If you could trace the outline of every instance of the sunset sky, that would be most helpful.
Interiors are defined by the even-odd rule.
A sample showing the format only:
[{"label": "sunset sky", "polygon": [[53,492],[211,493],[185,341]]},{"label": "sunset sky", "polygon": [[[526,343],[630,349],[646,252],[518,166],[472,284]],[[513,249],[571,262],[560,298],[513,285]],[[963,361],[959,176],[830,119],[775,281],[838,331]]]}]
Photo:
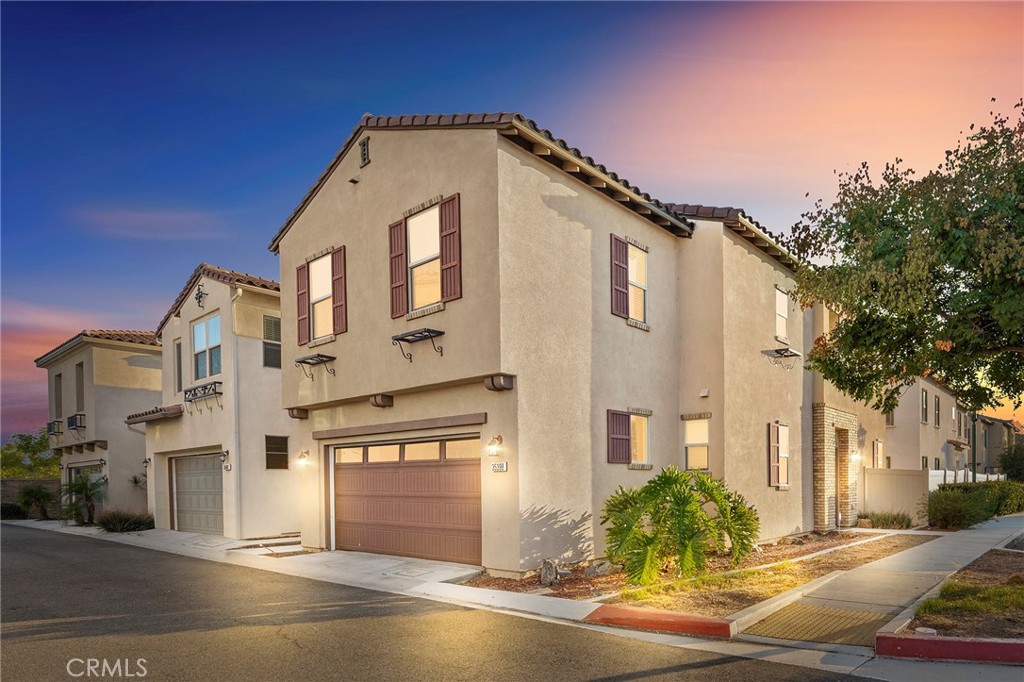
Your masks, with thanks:
[{"label": "sunset sky", "polygon": [[278,262],[265,246],[363,114],[520,111],[663,201],[739,206],[773,231],[785,232],[818,197],[830,198],[836,186],[835,170],[851,170],[864,160],[876,167],[899,156],[913,169],[934,169],[970,123],[986,123],[993,107],[1006,113],[1024,93],[1024,3],[572,3],[552,4],[142,3],[1,3],[0,8],[2,199],[0,331],[2,435],[34,429],[46,422],[46,375],[32,360],[84,328],[154,329],[199,261],[278,279]]}]

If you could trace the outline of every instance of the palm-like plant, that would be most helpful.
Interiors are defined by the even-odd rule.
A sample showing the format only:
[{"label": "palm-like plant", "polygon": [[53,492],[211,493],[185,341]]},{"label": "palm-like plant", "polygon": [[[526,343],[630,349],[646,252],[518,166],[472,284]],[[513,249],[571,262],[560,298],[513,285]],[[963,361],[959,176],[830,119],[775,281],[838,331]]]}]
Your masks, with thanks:
[{"label": "palm-like plant", "polygon": [[[670,561],[675,560],[677,577],[696,574],[704,568],[709,550],[724,552],[727,538],[734,565],[751,552],[758,535],[759,523],[756,511],[740,494],[728,490],[722,481],[701,472],[684,472],[670,465],[641,488],[619,488],[606,501],[600,522],[607,527],[607,554],[610,559],[622,563],[629,581],[635,584],[648,584],[655,581]],[[714,515],[708,513],[708,506],[714,510]]]},{"label": "palm-like plant", "polygon": [[18,494],[18,504],[28,511],[35,509],[41,519],[45,520],[49,520],[48,506],[55,501],[56,496],[52,490],[41,484],[32,484],[21,489]]},{"label": "palm-like plant", "polygon": [[90,524],[94,523],[96,504],[104,499],[106,490],[106,482],[104,478],[94,478],[86,474],[75,478],[62,486],[62,494],[67,508],[77,511],[84,519],[85,523]]}]

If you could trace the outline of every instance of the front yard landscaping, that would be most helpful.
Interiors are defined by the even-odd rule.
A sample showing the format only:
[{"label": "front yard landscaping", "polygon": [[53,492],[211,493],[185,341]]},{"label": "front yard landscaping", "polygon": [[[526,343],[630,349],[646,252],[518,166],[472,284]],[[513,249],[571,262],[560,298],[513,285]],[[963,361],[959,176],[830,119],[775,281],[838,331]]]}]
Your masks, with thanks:
[{"label": "front yard landscaping", "polygon": [[939,596],[926,601],[918,608],[917,615],[905,631],[913,634],[916,628],[930,628],[936,630],[938,636],[1024,639],[1024,553],[994,548],[959,571],[944,585]]},{"label": "front yard landscaping", "polygon": [[[846,546],[874,537],[865,533],[834,532],[822,534],[815,533],[760,548],[742,561],[737,572],[730,572],[730,556],[710,556],[707,565],[708,573],[693,580],[675,580],[668,576],[653,585],[641,588],[629,588],[624,573],[587,577],[582,568],[573,569],[572,575],[547,588],[541,587],[539,575],[517,580],[481,576],[468,584],[476,587],[521,592],[541,593],[563,598],[582,600],[599,599],[607,603],[625,603],[710,616],[726,616],[836,570],[848,570],[934,539],[932,535],[889,535],[850,547]],[[835,549],[824,555],[804,560],[798,559],[829,549]]]}]

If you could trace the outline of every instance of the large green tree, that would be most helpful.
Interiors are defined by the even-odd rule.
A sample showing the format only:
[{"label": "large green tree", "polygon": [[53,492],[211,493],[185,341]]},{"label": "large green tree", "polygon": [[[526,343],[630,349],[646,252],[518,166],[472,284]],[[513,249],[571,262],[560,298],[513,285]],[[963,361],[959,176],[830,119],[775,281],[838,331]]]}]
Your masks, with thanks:
[{"label": "large green tree", "polygon": [[934,376],[946,384],[972,409],[982,409],[1008,398],[1019,406],[1024,395],[1024,119],[1020,101],[1011,117],[992,112],[992,123],[975,129],[974,125],[937,169],[919,177],[898,158],[885,166],[877,183],[865,162],[853,173],[840,174],[836,201],[827,206],[819,200],[793,229],[788,245],[803,261],[797,272],[798,297],[805,306],[821,300],[839,315],[838,326],[816,341],[808,356],[808,365],[850,395],[885,411],[894,408],[901,392],[919,376]]},{"label": "large green tree", "polygon": [[0,454],[0,477],[7,479],[18,478],[59,478],[59,457],[50,450],[49,437],[45,428],[41,428],[36,434],[14,434],[2,447]]}]

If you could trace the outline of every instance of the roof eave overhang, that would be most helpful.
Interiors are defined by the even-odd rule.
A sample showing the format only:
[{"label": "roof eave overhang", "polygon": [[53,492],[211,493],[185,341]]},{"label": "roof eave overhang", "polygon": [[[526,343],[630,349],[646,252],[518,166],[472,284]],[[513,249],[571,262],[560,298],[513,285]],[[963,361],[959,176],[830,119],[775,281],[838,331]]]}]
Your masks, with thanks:
[{"label": "roof eave overhang", "polygon": [[768,235],[750,219],[740,212],[736,220],[727,220],[723,223],[742,237],[789,269],[795,271],[799,265],[800,261],[797,257],[778,243],[775,239]]}]

